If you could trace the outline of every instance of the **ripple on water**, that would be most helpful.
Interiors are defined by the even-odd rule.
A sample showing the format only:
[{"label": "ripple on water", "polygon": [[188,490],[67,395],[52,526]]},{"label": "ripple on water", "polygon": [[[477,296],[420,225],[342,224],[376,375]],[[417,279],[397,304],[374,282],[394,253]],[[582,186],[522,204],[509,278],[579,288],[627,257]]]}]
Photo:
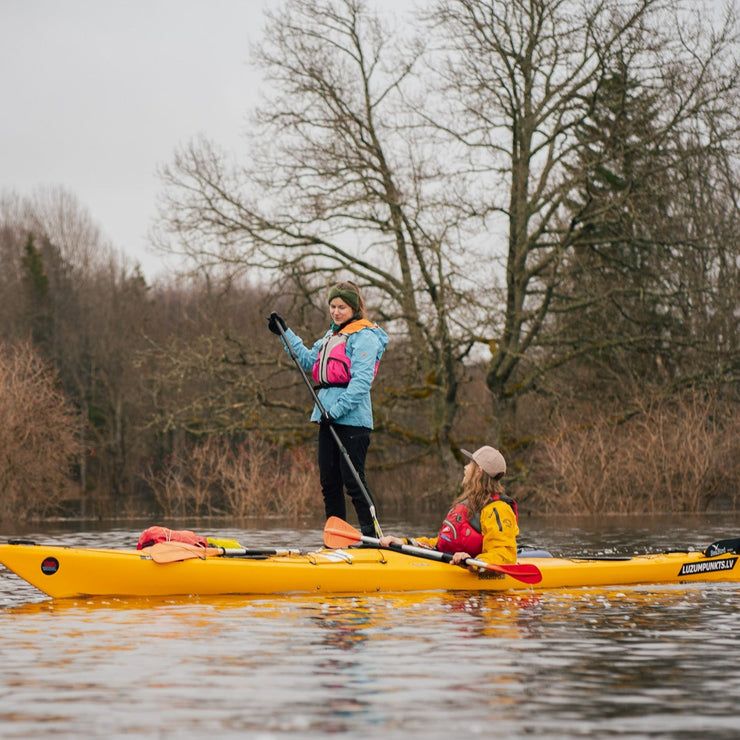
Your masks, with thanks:
[{"label": "ripple on water", "polygon": [[[160,738],[196,737],[317,738],[333,734],[364,738],[449,738],[452,721],[459,736],[495,738],[735,738],[737,717],[740,589],[733,585],[584,589],[504,594],[444,593],[328,598],[308,596],[272,598],[48,600],[4,571],[0,571],[0,681],[0,733],[3,737]],[[259,545],[268,546],[270,534],[265,534]]]}]

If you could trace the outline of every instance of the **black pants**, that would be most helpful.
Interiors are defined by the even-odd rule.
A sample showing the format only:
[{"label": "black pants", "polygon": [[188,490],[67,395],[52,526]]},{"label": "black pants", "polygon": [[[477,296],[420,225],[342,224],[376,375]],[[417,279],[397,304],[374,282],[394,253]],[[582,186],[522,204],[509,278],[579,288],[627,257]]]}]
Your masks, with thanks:
[{"label": "black pants", "polygon": [[[320,424],[318,443],[318,461],[320,473],[320,480],[324,502],[326,517],[335,516],[346,520],[346,502],[344,488],[351,499],[356,511],[362,534],[369,536],[376,536],[369,504],[346,459],[336,442],[329,424]],[[370,496],[364,473],[366,457],[370,439],[370,428],[335,424],[332,426],[342,443],[365,489]]]}]

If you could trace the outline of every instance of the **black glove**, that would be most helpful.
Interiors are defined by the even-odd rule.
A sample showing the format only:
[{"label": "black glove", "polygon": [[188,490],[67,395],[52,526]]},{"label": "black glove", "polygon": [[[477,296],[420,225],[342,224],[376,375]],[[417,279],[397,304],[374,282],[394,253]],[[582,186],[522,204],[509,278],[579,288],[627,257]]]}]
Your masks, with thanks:
[{"label": "black glove", "polygon": [[280,326],[283,332],[287,331],[287,326],[285,322],[280,315],[273,311],[268,318],[268,327],[271,332],[279,336],[281,335]]},{"label": "black glove", "polygon": [[334,419],[331,416],[327,411],[324,411],[321,416],[320,424],[329,424],[333,423]]}]

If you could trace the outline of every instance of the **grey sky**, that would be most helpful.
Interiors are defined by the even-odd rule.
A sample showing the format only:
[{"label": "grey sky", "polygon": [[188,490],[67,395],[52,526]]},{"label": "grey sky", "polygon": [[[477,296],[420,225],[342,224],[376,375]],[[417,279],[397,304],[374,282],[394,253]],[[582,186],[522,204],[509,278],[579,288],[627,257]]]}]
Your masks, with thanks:
[{"label": "grey sky", "polygon": [[140,262],[150,278],[162,269],[160,259],[146,250],[146,232],[155,213],[156,196],[161,189],[155,168],[171,159],[175,147],[201,132],[224,147],[240,151],[240,137],[257,94],[260,79],[248,66],[250,41],[258,39],[264,21],[262,9],[269,0],[0,0],[0,191],[12,190],[26,196],[39,185],[62,185],[73,193],[114,245]]}]

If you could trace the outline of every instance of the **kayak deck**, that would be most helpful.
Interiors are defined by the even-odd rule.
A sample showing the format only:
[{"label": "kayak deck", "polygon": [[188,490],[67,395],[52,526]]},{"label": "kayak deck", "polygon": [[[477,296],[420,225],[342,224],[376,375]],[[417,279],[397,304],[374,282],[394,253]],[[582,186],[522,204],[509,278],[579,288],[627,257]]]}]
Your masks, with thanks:
[{"label": "kayak deck", "polygon": [[699,551],[662,553],[615,559],[520,558],[519,563],[536,563],[543,580],[534,586],[507,575],[490,571],[476,572],[446,563],[422,559],[391,550],[377,548],[323,549],[307,553],[292,552],[257,558],[221,556],[198,557],[165,563],[155,562],[145,550],[127,550],[80,548],[23,543],[0,544],[0,563],[45,594],[55,598],[91,596],[140,596],[315,593],[328,595],[443,590],[489,591],[549,589],[596,586],[740,581],[740,570],[737,566],[738,555],[730,553],[709,557]]}]

